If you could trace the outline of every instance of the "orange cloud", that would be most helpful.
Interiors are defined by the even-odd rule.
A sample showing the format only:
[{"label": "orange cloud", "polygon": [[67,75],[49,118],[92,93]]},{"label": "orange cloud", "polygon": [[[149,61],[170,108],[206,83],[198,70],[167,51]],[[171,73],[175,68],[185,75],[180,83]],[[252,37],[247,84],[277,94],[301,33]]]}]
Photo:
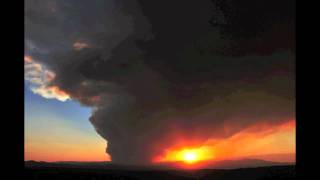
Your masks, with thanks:
[{"label": "orange cloud", "polygon": [[[180,145],[177,147],[168,148],[164,150],[163,154],[156,156],[152,161],[156,163],[163,162],[174,162],[183,161],[183,157],[180,155],[187,149],[197,151],[199,155],[199,161],[225,160],[230,159],[236,159],[252,157],[256,157],[267,160],[280,161],[286,160],[295,161],[295,158],[288,158],[287,154],[295,154],[295,120],[291,120],[287,122],[279,125],[272,125],[264,123],[256,124],[247,128],[236,134],[228,138],[222,139],[216,139],[212,138],[201,144],[196,144],[192,146],[186,146]],[[275,156],[283,153],[283,157]]]},{"label": "orange cloud", "polygon": [[31,89],[33,92],[42,96],[49,99],[53,99],[53,98],[57,99],[61,101],[65,101],[69,99],[70,98],[68,94],[60,89],[58,86],[42,86],[44,87],[33,88]]},{"label": "orange cloud", "polygon": [[25,55],[24,58],[24,62],[27,63],[31,63],[33,60],[31,56]]},{"label": "orange cloud", "polygon": [[55,73],[48,69],[43,65],[35,61],[34,60],[31,56],[26,55],[24,58],[26,63],[25,66],[25,80],[29,81],[31,84],[31,88],[30,86],[31,91],[42,96],[43,97],[51,99],[55,98],[61,101],[65,101],[70,98],[68,94],[59,88],[59,87],[51,85],[50,84],[54,79],[56,75],[55,74]]},{"label": "orange cloud", "polygon": [[81,50],[89,46],[88,45],[88,44],[81,42],[75,42],[73,45],[74,49],[77,50]]}]

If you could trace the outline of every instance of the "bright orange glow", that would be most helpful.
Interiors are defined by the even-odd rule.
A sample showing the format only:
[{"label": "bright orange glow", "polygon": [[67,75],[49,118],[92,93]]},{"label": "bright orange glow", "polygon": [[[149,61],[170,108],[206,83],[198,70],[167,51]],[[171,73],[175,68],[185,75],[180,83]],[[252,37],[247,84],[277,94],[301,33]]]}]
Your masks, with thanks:
[{"label": "bright orange glow", "polygon": [[183,158],[185,162],[192,163],[198,160],[198,154],[194,151],[190,150],[183,153]]},{"label": "bright orange glow", "polygon": [[168,150],[167,154],[163,157],[159,157],[155,158],[154,162],[166,162],[177,161],[184,162],[190,164],[196,163],[200,161],[204,161],[206,160],[213,159],[214,158],[214,154],[212,150],[207,147],[203,146],[204,147],[194,148],[183,148],[175,150]]},{"label": "bright orange glow", "polygon": [[285,123],[276,125],[268,124],[256,124],[245,129],[227,138],[210,138],[194,146],[190,147],[177,147],[167,148],[162,155],[157,156],[152,161],[156,163],[171,162],[183,162],[187,164],[197,164],[201,162],[204,165],[205,161],[226,160],[248,158],[255,158],[267,160],[271,160],[277,162],[295,162],[295,121],[292,120]]}]

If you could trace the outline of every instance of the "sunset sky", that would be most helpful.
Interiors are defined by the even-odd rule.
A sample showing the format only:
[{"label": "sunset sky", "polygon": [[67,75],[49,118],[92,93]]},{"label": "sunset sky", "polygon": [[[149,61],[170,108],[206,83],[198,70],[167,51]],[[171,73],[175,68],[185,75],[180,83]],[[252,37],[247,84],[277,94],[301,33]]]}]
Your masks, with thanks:
[{"label": "sunset sky", "polygon": [[[91,112],[90,108],[81,106],[76,102],[70,100],[63,102],[53,99],[47,99],[33,93],[29,89],[26,83],[25,96],[25,160],[54,161],[110,161],[109,155],[105,153],[106,141],[95,132],[93,127],[88,120]],[[200,160],[216,159],[253,158],[257,158],[281,162],[295,162],[295,120],[290,120],[289,122],[279,126],[261,128],[262,131],[250,133],[248,130],[238,134],[230,138],[220,140],[218,146],[211,145],[210,141],[204,144],[197,144],[193,146],[181,146],[166,149],[163,154],[158,156],[153,159],[154,162],[179,161],[183,160],[182,155],[185,149],[194,149],[200,152]]]},{"label": "sunset sky", "polygon": [[[71,100],[63,102],[53,99],[47,99],[33,93],[29,89],[26,83],[25,94],[25,160],[51,161],[110,161],[109,155],[105,153],[106,141],[96,133],[93,127],[88,120],[91,112],[90,108],[81,106],[80,104]],[[154,158],[153,162],[179,161],[184,160],[182,156],[185,149],[194,149],[200,152],[200,160],[219,159],[256,158],[281,162],[295,162],[295,120],[291,120],[283,125],[262,128],[257,132],[251,132],[247,130],[230,138],[219,140],[210,140],[204,144],[196,144],[192,146],[185,146],[183,145],[166,149],[164,153]],[[214,141],[218,141],[218,145],[214,145]]]},{"label": "sunset sky", "polygon": [[295,21],[294,2],[287,0],[280,1],[270,0],[240,2],[235,0],[227,1],[216,0],[190,1],[112,0],[45,0],[25,0],[25,55],[24,60],[25,78],[25,160],[50,161],[111,161],[120,164],[130,164],[134,165],[179,162],[190,164],[209,161],[251,158],[282,162],[295,162]]},{"label": "sunset sky", "polygon": [[25,90],[25,160],[52,161],[105,161],[111,159],[105,154],[106,141],[96,133],[93,127],[88,120],[91,112],[90,108],[86,108],[81,106],[76,102],[70,100],[65,102],[62,102],[58,100],[52,100],[44,98],[30,91],[28,85],[26,85]]}]

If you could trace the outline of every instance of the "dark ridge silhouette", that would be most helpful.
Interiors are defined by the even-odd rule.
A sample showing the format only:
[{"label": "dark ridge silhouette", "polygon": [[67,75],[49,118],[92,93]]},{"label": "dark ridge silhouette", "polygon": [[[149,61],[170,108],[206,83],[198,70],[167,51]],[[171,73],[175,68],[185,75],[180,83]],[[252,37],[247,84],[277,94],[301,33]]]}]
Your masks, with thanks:
[{"label": "dark ridge silhouette", "polygon": [[[134,170],[146,170],[173,169],[177,169],[181,163],[179,162],[171,162],[159,163],[152,165],[134,165],[118,164],[105,161],[97,162],[88,162],[66,161],[57,162],[31,161],[26,161],[25,166],[30,168],[39,167],[54,168],[58,167],[71,168],[75,167],[79,168],[102,169],[122,169],[129,170],[127,169]],[[214,161],[202,162],[200,168],[193,168],[196,169],[200,169],[204,168],[211,169],[227,169],[244,168],[261,167],[272,166],[276,166],[295,165],[291,162],[276,162],[268,161],[257,159],[241,159],[239,160],[226,160]]]},{"label": "dark ridge silhouette", "polygon": [[46,180],[57,179],[61,180],[68,179],[81,179],[85,180],[112,179],[116,180],[138,179],[136,180],[145,179],[151,180],[164,179],[200,179],[204,180],[209,179],[222,180],[241,179],[251,180],[258,179],[295,179],[296,174],[295,171],[295,165],[287,163],[278,163],[251,159],[244,159],[246,160],[222,161],[216,162],[214,166],[212,165],[205,169],[196,169],[192,170],[180,169],[175,169],[167,165],[142,166],[120,165],[114,164],[107,162],[55,162],[51,163],[47,162],[27,161],[25,163],[24,179],[29,179]]}]

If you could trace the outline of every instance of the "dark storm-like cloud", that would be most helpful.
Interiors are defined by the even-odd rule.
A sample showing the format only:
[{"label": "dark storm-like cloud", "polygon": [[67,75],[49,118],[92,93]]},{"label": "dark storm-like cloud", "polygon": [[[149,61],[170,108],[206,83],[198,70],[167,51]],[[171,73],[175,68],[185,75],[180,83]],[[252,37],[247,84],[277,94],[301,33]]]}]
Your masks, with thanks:
[{"label": "dark storm-like cloud", "polygon": [[[227,137],[250,125],[260,122],[275,124],[294,119],[295,104],[294,91],[295,86],[294,25],[294,1],[247,1],[240,4],[236,1],[150,1],[146,0],[92,1],[43,1],[29,0],[26,4],[26,52],[53,70],[57,76],[52,83],[68,93],[72,98],[93,109],[90,121],[100,135],[108,141],[108,150],[114,162],[135,164],[147,162],[164,148],[174,144],[177,137],[185,139],[201,141],[214,137],[221,138]],[[74,43],[82,44],[81,48],[75,48]]]}]

